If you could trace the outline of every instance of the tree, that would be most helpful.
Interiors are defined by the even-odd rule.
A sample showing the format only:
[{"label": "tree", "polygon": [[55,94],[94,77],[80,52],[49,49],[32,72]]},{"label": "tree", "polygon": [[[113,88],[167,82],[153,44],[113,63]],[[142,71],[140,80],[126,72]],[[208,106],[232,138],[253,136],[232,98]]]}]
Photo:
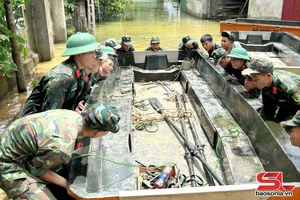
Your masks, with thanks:
[{"label": "tree", "polygon": [[0,2],[0,42],[1,46],[0,47],[0,73],[10,78],[14,70],[16,72],[18,92],[23,92],[27,90],[26,87],[22,63],[22,58],[20,53],[24,53],[24,57],[28,56],[27,55],[27,51],[24,47],[25,39],[21,37],[16,34],[16,27],[14,21],[12,2],[11,0],[6,0]]}]

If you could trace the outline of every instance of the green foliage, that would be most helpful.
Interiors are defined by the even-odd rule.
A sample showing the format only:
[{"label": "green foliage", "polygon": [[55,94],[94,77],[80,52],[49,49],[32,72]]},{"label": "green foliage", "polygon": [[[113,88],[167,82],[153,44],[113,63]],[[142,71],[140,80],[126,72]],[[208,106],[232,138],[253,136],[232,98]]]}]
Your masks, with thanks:
[{"label": "green foliage", "polygon": [[[11,55],[12,49],[10,41],[10,38],[18,41],[19,43],[18,52],[23,53],[23,57],[26,58],[28,55],[28,51],[25,47],[25,39],[17,35],[7,28],[7,24],[5,14],[4,2],[1,1],[0,4],[0,75],[6,76],[10,78],[12,76],[12,72],[17,71],[18,69],[17,65],[12,61]],[[13,8],[17,7],[17,11],[13,13],[18,17],[21,12],[23,11],[19,10],[21,4],[24,3],[22,4],[29,2],[29,0],[13,0]]]},{"label": "green foliage", "polygon": [[[109,21],[117,19],[119,19],[123,16],[124,12],[124,8],[132,1],[130,0],[95,0],[95,10],[96,12],[100,12],[100,16],[102,18],[97,20],[100,21],[100,20],[104,21]],[[100,5],[100,11],[97,9],[98,2]],[[97,17],[99,16],[97,15],[96,15]]]},{"label": "green foliage", "polygon": [[64,0],[64,5],[65,15],[68,15],[66,16],[71,15],[73,18],[73,13],[74,13],[76,8],[75,1],[76,0]]}]

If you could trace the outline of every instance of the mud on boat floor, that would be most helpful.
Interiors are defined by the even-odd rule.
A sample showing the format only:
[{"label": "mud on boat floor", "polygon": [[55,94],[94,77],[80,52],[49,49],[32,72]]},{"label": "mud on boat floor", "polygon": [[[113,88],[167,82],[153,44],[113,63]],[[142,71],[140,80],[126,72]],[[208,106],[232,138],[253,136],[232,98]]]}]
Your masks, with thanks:
[{"label": "mud on boat floor", "polygon": [[[175,92],[169,93],[160,85],[155,82],[141,82],[139,83],[134,83],[136,94],[132,111],[133,130],[131,134],[132,144],[132,157],[145,165],[152,165],[159,166],[168,163],[175,163],[179,169],[179,173],[189,177],[189,170],[185,158],[185,153],[183,143],[179,136],[174,135],[170,128],[164,120],[162,115],[155,111],[149,103],[147,99],[155,96],[164,107],[164,111],[163,113],[171,117],[176,125],[181,129],[179,117],[183,110],[180,111],[176,106],[176,101]],[[219,160],[214,151],[211,147],[201,127],[196,113],[192,106],[188,102],[188,109],[192,114],[193,121],[199,138],[204,147],[204,152],[206,159],[210,165],[221,178],[220,166],[218,164]],[[193,159],[195,174],[201,177],[206,183],[206,180],[201,162],[197,159]],[[182,87],[179,82],[169,82],[166,83],[170,89],[177,91],[180,95],[182,92]],[[192,133],[188,121],[185,120],[187,131],[189,141],[194,144]],[[146,125],[146,128],[141,126]]]}]

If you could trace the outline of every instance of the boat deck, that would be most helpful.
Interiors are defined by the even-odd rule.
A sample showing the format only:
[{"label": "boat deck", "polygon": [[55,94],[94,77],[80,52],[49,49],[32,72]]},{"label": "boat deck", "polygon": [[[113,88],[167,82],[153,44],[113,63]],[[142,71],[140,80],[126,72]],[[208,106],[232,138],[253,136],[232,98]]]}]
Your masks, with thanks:
[{"label": "boat deck", "polygon": [[[187,96],[187,106],[192,114],[192,118],[199,138],[204,147],[204,153],[207,162],[226,185],[247,185],[240,194],[249,195],[249,191],[255,192],[256,174],[262,171],[282,171],[284,175],[284,180],[289,182],[300,181],[299,170],[300,153],[290,143],[288,136],[276,122],[262,119],[257,112],[263,105],[258,99],[243,96],[245,89],[234,81],[220,66],[212,66],[210,62],[195,51],[193,55],[196,62],[195,68],[187,70],[181,70],[180,64],[184,56],[180,51],[163,51],[154,55],[148,52],[136,52],[119,56],[120,65],[108,76],[106,80],[98,83],[94,87],[92,93],[93,98],[87,103],[87,107],[94,102],[103,101],[116,105],[122,118],[120,122],[120,132],[116,134],[111,133],[100,139],[85,140],[82,148],[76,151],[70,170],[69,184],[72,192],[80,199],[118,199],[122,194],[129,195],[133,194],[140,198],[154,194],[163,199],[176,194],[175,190],[169,188],[167,193],[143,189],[140,173],[142,164],[146,166],[152,165],[159,166],[167,163],[176,164],[178,174],[189,175],[189,169],[186,163],[184,145],[182,140],[163,119],[162,115],[155,111],[149,103],[148,98],[157,98],[165,109],[163,113],[168,114],[176,126],[182,129],[179,118],[182,112],[178,109],[174,91]],[[249,51],[250,56],[268,56],[276,65],[286,67],[288,66],[285,60],[268,47],[266,51],[254,51],[252,46]],[[207,182],[207,177],[201,162],[197,159],[193,158],[194,173]],[[195,141],[186,118],[185,122],[189,141],[195,145]],[[153,59],[158,65],[152,70],[147,68],[154,66],[144,63],[148,56],[149,60]],[[173,92],[168,92],[161,85],[163,81]],[[188,195],[180,194],[181,199],[187,199],[193,194]],[[184,189],[192,188],[187,184]],[[214,180],[215,186],[220,184]],[[141,128],[145,124],[151,125]],[[193,192],[191,190],[177,190]],[[206,183],[205,187],[211,188]],[[134,199],[131,195],[128,199]]]}]

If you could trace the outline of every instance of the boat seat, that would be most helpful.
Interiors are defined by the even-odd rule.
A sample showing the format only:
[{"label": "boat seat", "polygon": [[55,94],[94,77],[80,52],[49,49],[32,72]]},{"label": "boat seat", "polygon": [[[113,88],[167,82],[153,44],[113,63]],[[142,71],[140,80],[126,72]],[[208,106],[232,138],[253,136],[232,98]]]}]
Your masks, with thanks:
[{"label": "boat seat", "polygon": [[146,55],[145,60],[145,69],[148,70],[153,70],[166,69],[168,66],[168,60],[167,55]]},{"label": "boat seat", "polygon": [[263,40],[262,35],[255,35],[247,34],[246,40],[246,44],[263,44]]}]

